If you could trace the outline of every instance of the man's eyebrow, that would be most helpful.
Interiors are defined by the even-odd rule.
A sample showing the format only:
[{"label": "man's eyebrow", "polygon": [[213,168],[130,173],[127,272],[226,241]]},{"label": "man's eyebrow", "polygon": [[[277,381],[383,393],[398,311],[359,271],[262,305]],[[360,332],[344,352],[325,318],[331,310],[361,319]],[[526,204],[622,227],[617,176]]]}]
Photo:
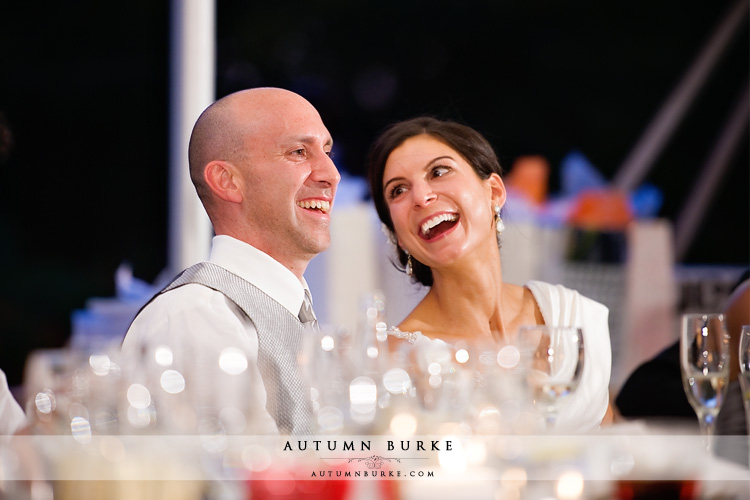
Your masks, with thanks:
[{"label": "man's eyebrow", "polygon": [[[306,144],[313,144],[318,141],[318,137],[311,135],[301,135],[297,136],[293,136],[288,139],[288,142],[298,142]],[[323,146],[333,146],[333,139],[329,136],[325,142]]]}]

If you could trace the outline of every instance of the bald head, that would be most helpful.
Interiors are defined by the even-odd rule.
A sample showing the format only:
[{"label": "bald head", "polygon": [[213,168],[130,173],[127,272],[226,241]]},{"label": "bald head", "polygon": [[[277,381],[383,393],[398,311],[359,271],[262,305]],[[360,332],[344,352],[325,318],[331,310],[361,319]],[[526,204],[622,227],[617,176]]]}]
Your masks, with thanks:
[{"label": "bald head", "polygon": [[196,122],[189,145],[189,157],[191,177],[217,235],[226,235],[247,243],[270,256],[301,277],[310,259],[330,246],[330,213],[340,176],[331,158],[333,141],[317,110],[307,100],[292,92],[276,88],[258,88],[235,93],[221,99],[206,109]]},{"label": "bald head", "polygon": [[255,88],[237,92],[223,97],[205,109],[196,122],[191,135],[188,152],[191,179],[202,202],[206,205],[211,202],[211,192],[204,179],[204,170],[207,164],[213,161],[237,162],[244,159],[253,135],[268,129],[271,123],[281,121],[292,111],[301,109],[318,114],[313,106],[304,98],[293,92],[278,88]]}]

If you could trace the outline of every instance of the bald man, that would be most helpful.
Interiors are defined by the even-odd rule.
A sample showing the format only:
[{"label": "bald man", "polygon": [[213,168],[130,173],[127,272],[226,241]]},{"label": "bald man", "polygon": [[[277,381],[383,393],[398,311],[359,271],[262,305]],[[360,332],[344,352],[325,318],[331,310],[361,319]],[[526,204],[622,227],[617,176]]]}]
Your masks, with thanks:
[{"label": "bald man", "polygon": [[[280,433],[302,434],[310,431],[307,394],[298,369],[297,357],[305,331],[314,320],[304,273],[310,260],[330,245],[330,213],[340,176],[330,157],[333,141],[314,106],[297,94],[277,88],[257,88],[231,94],[210,105],[196,121],[189,144],[190,175],[215,231],[209,260],[186,269],[137,315],[126,335],[121,350],[139,363],[139,373],[148,380],[158,424],[177,432],[188,432],[209,421],[233,432],[257,434]],[[133,425],[154,426],[153,415],[139,416],[134,409]]]}]

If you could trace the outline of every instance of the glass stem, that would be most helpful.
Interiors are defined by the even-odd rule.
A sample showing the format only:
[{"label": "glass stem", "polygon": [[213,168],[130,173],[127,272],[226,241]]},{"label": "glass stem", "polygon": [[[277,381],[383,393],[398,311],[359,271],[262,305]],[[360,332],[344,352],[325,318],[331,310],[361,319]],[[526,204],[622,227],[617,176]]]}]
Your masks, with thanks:
[{"label": "glass stem", "polygon": [[708,453],[711,454],[712,450],[712,439],[714,434],[715,426],[715,422],[716,418],[712,413],[706,412],[701,415],[699,419],[701,431],[704,439],[704,444]]},{"label": "glass stem", "polygon": [[557,412],[548,412],[545,418],[545,428],[547,431],[551,431],[555,429],[557,418]]}]

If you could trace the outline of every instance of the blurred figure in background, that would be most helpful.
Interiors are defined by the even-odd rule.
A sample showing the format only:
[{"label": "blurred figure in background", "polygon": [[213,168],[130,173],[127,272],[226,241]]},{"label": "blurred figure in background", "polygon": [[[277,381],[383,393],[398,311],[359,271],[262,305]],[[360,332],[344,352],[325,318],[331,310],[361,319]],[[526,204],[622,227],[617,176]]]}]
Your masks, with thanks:
[{"label": "blurred figure in background", "polygon": [[[619,414],[626,418],[679,418],[698,425],[695,412],[689,403],[683,387],[680,359],[680,344],[679,339],[652,359],[639,366],[628,378],[617,396],[615,403]],[[744,435],[748,433],[742,395],[739,383],[739,339],[742,325],[750,324],[750,271],[745,271],[732,288],[732,292],[723,309],[726,328],[730,338],[730,365],[729,384],[724,402],[716,421],[716,435]],[[748,455],[740,451],[730,456],[741,462],[747,463]],[[721,446],[716,446],[717,453],[721,454]]]},{"label": "blurred figure in background", "polygon": [[13,144],[13,135],[4,114],[0,111],[0,165],[4,165],[8,158]]},{"label": "blurred figure in background", "polygon": [[[679,339],[653,358],[639,366],[628,378],[614,401],[621,416],[628,418],[638,418],[657,417],[695,419],[695,413],[688,401],[683,388],[680,361]],[[732,399],[740,393],[732,395],[731,385],[736,385],[739,369],[737,357],[739,332],[742,324],[750,324],[750,272],[746,271],[735,285],[724,309],[727,329],[731,337],[730,350],[730,389],[727,398]],[[742,420],[742,426],[734,425],[742,434],[748,433],[744,426],[744,410],[740,416]],[[726,419],[729,411],[721,411],[717,427],[723,427],[721,422]]]},{"label": "blurred figure in background", "polygon": [[716,421],[714,450],[717,455],[734,461],[747,466],[749,457],[748,452],[748,440],[743,438],[737,440],[736,436],[744,436],[748,435],[747,418],[740,380],[739,344],[743,325],[750,325],[750,271],[746,271],[735,286],[723,309],[726,329],[730,337],[729,347],[730,355],[729,383],[724,401]]}]

